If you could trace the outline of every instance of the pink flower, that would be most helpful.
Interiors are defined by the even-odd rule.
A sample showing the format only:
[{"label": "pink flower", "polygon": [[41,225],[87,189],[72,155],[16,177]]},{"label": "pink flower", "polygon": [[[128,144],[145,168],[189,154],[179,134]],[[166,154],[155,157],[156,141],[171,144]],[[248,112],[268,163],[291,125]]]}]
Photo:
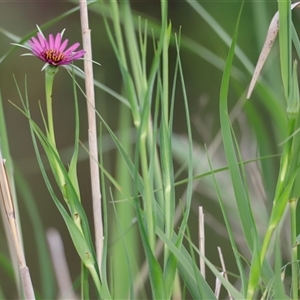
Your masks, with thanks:
[{"label": "pink flower", "polygon": [[83,57],[85,53],[84,49],[76,51],[76,49],[81,45],[78,42],[66,49],[68,44],[68,39],[63,40],[62,38],[64,31],[63,29],[62,33],[57,33],[55,38],[53,34],[50,34],[48,39],[46,39],[41,30],[37,25],[38,30],[37,37],[32,37],[28,42],[30,47],[18,44],[13,44],[28,49],[33,53],[22,54],[25,55],[33,55],[37,57],[46,63],[43,69],[49,65],[56,67],[58,66],[70,64],[72,61],[77,60]]},{"label": "pink flower", "polygon": [[33,54],[48,64],[53,66],[66,65],[70,64],[74,60],[81,58],[85,54],[85,50],[74,51],[79,47],[80,43],[76,43],[67,49],[66,48],[68,43],[68,39],[62,41],[62,37],[61,33],[57,33],[56,38],[51,34],[49,35],[49,39],[44,38],[40,32],[38,34],[38,38],[33,37],[29,42]]}]

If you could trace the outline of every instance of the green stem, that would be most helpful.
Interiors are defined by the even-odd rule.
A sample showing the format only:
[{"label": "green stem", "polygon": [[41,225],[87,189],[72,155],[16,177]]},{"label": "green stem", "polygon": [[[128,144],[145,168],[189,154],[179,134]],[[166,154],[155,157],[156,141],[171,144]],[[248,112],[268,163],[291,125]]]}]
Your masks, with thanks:
[{"label": "green stem", "polygon": [[266,232],[262,247],[260,254],[260,261],[261,267],[264,261],[269,244],[273,233],[276,227],[273,223],[270,227],[270,224]]},{"label": "green stem", "polygon": [[[293,247],[291,255],[292,257],[292,299],[298,299],[298,273],[297,252],[297,247]],[[292,244],[295,244],[297,235],[296,226],[297,228],[297,218],[296,213],[297,199],[293,198],[290,202],[291,210],[291,238]]]},{"label": "green stem", "polygon": [[[48,126],[47,131],[47,135],[48,141],[53,150],[58,157],[59,155],[56,146],[54,127],[53,119],[52,104],[52,94],[54,78],[57,72],[58,72],[58,67],[48,66],[45,71],[45,86],[46,98],[47,118]],[[63,173],[56,158],[52,158],[54,159],[51,159],[52,163],[53,172],[57,172],[56,173],[58,177],[58,183],[61,189],[61,191],[66,201],[67,197],[66,192],[65,181]]]},{"label": "green stem", "polygon": [[56,149],[56,145],[55,138],[53,121],[52,102],[52,93],[54,78],[58,70],[58,68],[56,67],[48,66],[45,71],[45,85],[46,97],[47,117],[48,124],[47,135],[48,139],[51,145],[54,149]]},{"label": "green stem", "polygon": [[[161,34],[163,34],[162,65],[162,77],[163,81],[162,90],[162,115],[164,141],[162,142],[166,144],[162,148],[162,160],[166,160],[166,162],[161,164],[164,164],[163,171],[164,175],[163,177],[164,195],[165,203],[164,207],[165,223],[165,233],[168,238],[172,239],[173,227],[174,211],[175,209],[174,198],[172,194],[172,175],[170,153],[171,151],[169,147],[169,128],[170,130],[169,121],[169,47],[170,33],[167,27],[168,7],[168,1],[161,1],[161,11],[162,25]],[[167,245],[165,245],[164,258],[164,262],[166,263],[169,255],[169,251]]]},{"label": "green stem", "polygon": [[[52,149],[49,153],[48,158],[54,175],[60,188],[62,194],[69,208],[74,223],[80,231],[84,237],[84,234],[81,223],[82,221],[75,204],[70,198],[73,195],[68,192],[68,187],[66,183],[65,176],[61,165],[59,161],[60,160],[58,151],[56,145],[54,126],[53,118],[52,103],[52,94],[54,78],[58,70],[56,67],[48,66],[45,71],[45,89],[46,97],[47,119],[47,125],[46,132],[49,145]],[[96,271],[94,265],[90,266],[89,265],[85,266],[82,265],[82,279],[81,283],[82,289],[82,299],[89,299],[88,284],[87,276],[85,267],[87,267],[91,274],[94,281],[99,294],[101,293],[101,285],[99,275]],[[86,241],[89,238],[85,237]],[[84,261],[81,262],[84,264]]]},{"label": "green stem", "polygon": [[[273,205],[273,209],[272,210],[268,228],[264,239],[260,257],[261,264],[263,263],[272,235],[275,229],[280,221],[288,200],[290,196],[289,193],[285,195],[286,191],[287,183],[290,179],[289,177],[290,173],[291,164],[293,156],[292,149],[293,142],[293,138],[289,139],[284,148],[281,160],[280,168]],[[295,128],[295,119],[289,119],[289,125],[288,123],[289,131],[289,136],[293,135]]]},{"label": "green stem", "polygon": [[146,215],[147,223],[148,239],[150,247],[154,252],[155,246],[155,225],[153,215],[154,214],[153,207],[153,192],[151,189],[151,180],[152,180],[149,175],[148,163],[146,145],[146,132],[145,132],[141,134],[140,143],[140,152],[141,164],[142,176],[144,180],[144,185],[145,195],[144,193],[145,201],[144,199]]},{"label": "green stem", "polygon": [[98,274],[97,270],[94,265],[87,264],[86,266],[90,272],[91,276],[93,280],[98,293],[101,298],[107,300],[112,299],[110,293],[110,292],[107,287],[107,286],[101,284],[99,273]]},{"label": "green stem", "polygon": [[[293,167],[292,162],[295,154],[293,150],[293,143],[294,137],[291,137],[286,143],[284,147],[283,153],[281,158],[280,167],[273,205],[270,218],[268,227],[265,235],[260,253],[260,265],[262,266],[265,259],[270,242],[274,231],[278,225],[281,219],[287,204],[290,198],[291,189],[295,179],[293,175]],[[295,130],[295,118],[289,118],[288,131],[288,137],[292,136]],[[251,282],[255,282],[257,284],[259,277],[259,273],[251,273],[249,276]],[[247,299],[253,297],[254,289],[250,290],[252,291],[248,291]]]},{"label": "green stem", "polygon": [[87,269],[83,263],[82,261],[81,263],[81,299],[86,300],[84,299],[89,299],[89,289],[88,276]]}]

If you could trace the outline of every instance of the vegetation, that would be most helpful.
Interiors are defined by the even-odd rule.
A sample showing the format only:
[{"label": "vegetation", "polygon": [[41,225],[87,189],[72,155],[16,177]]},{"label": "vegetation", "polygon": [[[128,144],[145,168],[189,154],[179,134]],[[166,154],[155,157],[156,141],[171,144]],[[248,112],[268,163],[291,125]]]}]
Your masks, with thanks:
[{"label": "vegetation", "polygon": [[[187,0],[180,2],[162,1],[158,2],[110,1],[69,2],[60,13],[21,37],[8,27],[1,27],[0,32],[11,45],[0,52],[1,91],[0,122],[0,193],[2,220],[0,257],[1,271],[0,298],[56,299],[299,299],[299,208],[297,204],[299,196],[300,143],[299,132],[299,95],[297,69],[300,44],[294,24],[298,21],[295,13],[298,3],[278,1],[278,5],[254,1],[205,3]],[[67,29],[63,36],[73,41],[82,32],[82,48],[72,56],[63,46],[63,40],[56,30],[61,25]],[[35,58],[17,58],[18,45],[34,53]],[[14,140],[16,134],[24,145],[23,160],[17,158],[18,139]],[[220,17],[225,11],[230,6],[230,22]],[[44,55],[42,34],[49,44]],[[14,87],[8,89],[4,79],[13,81]],[[40,74],[40,59],[47,64]],[[255,38],[258,47],[248,48]],[[32,42],[39,31],[39,42]],[[50,34],[58,37],[52,44]]]}]

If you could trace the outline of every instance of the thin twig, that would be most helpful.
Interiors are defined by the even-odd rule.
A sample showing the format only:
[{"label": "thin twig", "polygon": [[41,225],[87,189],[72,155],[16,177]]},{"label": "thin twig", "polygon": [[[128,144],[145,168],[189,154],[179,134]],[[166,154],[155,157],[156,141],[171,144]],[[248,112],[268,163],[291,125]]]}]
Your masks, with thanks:
[{"label": "thin twig", "polygon": [[101,267],[103,248],[103,226],[102,213],[101,196],[99,172],[98,161],[97,131],[96,127],[95,104],[94,82],[92,61],[91,38],[88,19],[87,1],[83,0],[79,0],[80,9],[81,23],[83,44],[83,48],[86,52],[84,61],[85,81],[87,103],[88,123],[88,135],[89,141],[90,163],[91,185],[92,191],[93,211],[94,217],[95,239],[97,258],[100,271],[101,273]]},{"label": "thin twig", "polygon": [[21,235],[17,223],[15,216],[15,211],[12,196],[11,185],[10,187],[9,181],[1,151],[0,152],[0,207],[1,211],[5,212],[3,222],[7,222],[8,226],[10,230],[11,237],[18,260],[20,276],[25,299],[35,299],[35,297],[29,270],[26,264],[24,252],[21,239]]},{"label": "thin twig", "polygon": [[[220,247],[218,247],[218,251],[219,255],[222,268],[222,273],[224,278],[228,281],[228,277],[226,269],[225,262],[223,256],[222,251]],[[229,291],[228,290],[228,295],[230,300],[234,300],[233,299]]]},{"label": "thin twig", "polygon": [[[251,96],[252,92],[260,74],[263,66],[269,54],[276,37],[279,30],[279,15],[278,10],[273,17],[270,23],[268,30],[266,39],[264,44],[254,71],[247,94],[247,98],[248,100]],[[291,10],[300,6],[300,2],[296,2],[291,5]]]},{"label": "thin twig", "polygon": [[[219,277],[216,277],[215,282],[215,288],[214,292],[216,299],[219,299],[221,289],[222,285],[221,281],[220,281]],[[221,276],[224,276],[224,272],[222,272],[224,271],[220,272]]]},{"label": "thin twig", "polygon": [[63,244],[62,239],[58,231],[54,228],[50,228],[47,232],[47,239],[49,247],[55,273],[57,281],[59,293],[58,299],[78,299],[77,295],[74,292],[71,279],[69,270],[67,265],[65,253]]},{"label": "thin twig", "polygon": [[205,255],[205,239],[204,222],[204,218],[203,207],[199,207],[199,250],[201,255],[199,256],[200,266],[200,270],[203,277],[205,280],[205,262],[203,258]]}]

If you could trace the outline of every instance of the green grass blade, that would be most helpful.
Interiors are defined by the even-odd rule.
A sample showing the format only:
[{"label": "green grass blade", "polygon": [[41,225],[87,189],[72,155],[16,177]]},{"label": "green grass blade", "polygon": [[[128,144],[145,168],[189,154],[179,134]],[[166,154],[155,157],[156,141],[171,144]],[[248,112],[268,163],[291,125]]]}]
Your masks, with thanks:
[{"label": "green grass blade", "polygon": [[[191,0],[186,0],[186,1],[207,23],[216,33],[224,43],[228,46],[232,45],[231,42],[231,38],[229,35],[220,25],[204,8],[199,2]],[[253,66],[251,62],[245,54],[241,49],[241,48],[236,45],[234,50],[236,54],[237,57],[248,71],[248,72],[252,73],[253,69]]]},{"label": "green grass blade", "polygon": [[[106,16],[104,16],[104,22],[109,39],[114,51],[119,64],[120,69],[126,90],[129,104],[131,108],[135,126],[139,126],[140,120],[138,102],[137,96],[134,84],[134,81],[131,76],[128,70],[128,66],[125,53],[125,50],[123,46],[123,38],[121,33],[120,20],[120,14],[117,1],[110,3],[110,14],[113,20],[114,34],[111,30]],[[105,10],[106,5],[102,3],[101,7]]]},{"label": "green grass blade", "polygon": [[299,37],[295,28],[294,24],[292,24],[292,34],[291,32],[292,37],[292,41],[294,46],[297,53],[298,58],[300,58],[300,42]]},{"label": "green grass blade", "polygon": [[[194,40],[184,35],[183,34],[181,44],[183,49],[185,49],[200,57],[211,65],[218,69],[222,71],[225,63],[223,59],[218,56],[210,50]],[[147,20],[148,28],[146,32],[149,37],[154,37],[158,39],[161,33],[161,26],[160,21],[157,20],[148,15],[146,15],[139,11],[139,12],[133,10],[133,14],[132,15],[133,19],[133,23],[136,29],[140,27],[139,26],[140,18]],[[110,19],[112,18],[112,14],[110,13],[110,9],[105,5],[100,6],[94,5],[89,8],[95,13],[101,15],[105,18]],[[237,79],[237,80],[241,80],[245,78],[245,74],[235,67],[233,67],[232,72],[233,77]],[[170,43],[173,47],[177,44],[173,33],[171,36]],[[247,60],[248,68],[252,70],[255,68],[247,58]],[[122,15],[120,15],[120,20],[124,25],[125,21],[125,17]]]},{"label": "green grass blade", "polygon": [[236,243],[232,228],[231,227],[228,216],[226,210],[225,204],[222,199],[221,192],[218,186],[217,181],[215,176],[215,172],[212,167],[211,162],[209,157],[208,156],[208,161],[210,166],[217,195],[224,220],[229,238],[232,250],[235,257],[235,261],[238,268],[241,282],[241,291],[242,289],[244,295],[246,295],[247,286],[246,281],[246,275],[244,269]]},{"label": "green grass blade", "polygon": [[136,209],[141,238],[148,264],[151,287],[153,299],[166,299],[166,293],[164,280],[162,271],[158,261],[155,257],[151,248],[146,231],[144,227],[144,221],[142,215],[143,213],[140,207],[139,199],[135,199]]},{"label": "green grass blade", "polygon": [[194,245],[195,252],[196,250],[198,254],[202,256],[205,261],[206,264],[215,276],[217,278],[221,281],[222,285],[224,286],[234,299],[245,299],[245,296],[240,293],[233,285],[228,282],[220,272],[206,257],[201,254],[195,246]]},{"label": "green grass blade", "polygon": [[79,117],[78,100],[76,86],[76,82],[74,73],[74,69],[73,71],[72,77],[73,81],[73,93],[74,97],[75,117],[75,127],[74,144],[74,148],[72,157],[69,166],[69,170],[68,172],[70,180],[78,196],[80,195],[78,183],[77,172],[78,150],[79,152]]},{"label": "green grass blade", "polygon": [[208,284],[200,273],[198,277],[199,281],[196,280],[194,276],[194,270],[195,266],[193,266],[194,262],[188,253],[183,247],[179,250],[178,245],[175,245],[172,240],[168,239],[164,233],[157,226],[156,232],[162,241],[167,245],[169,249],[174,255],[178,260],[178,264],[179,264],[178,268],[182,278],[187,286],[194,299],[217,299]]},{"label": "green grass blade", "polygon": [[[221,129],[223,140],[223,144],[231,178],[239,215],[245,239],[252,254],[252,263],[251,267],[254,273],[260,273],[260,261],[258,253],[260,243],[258,237],[256,225],[254,220],[247,187],[243,172],[243,166],[241,172],[238,162],[236,151],[237,146],[230,122],[228,110],[228,105],[227,101],[228,95],[231,67],[233,62],[235,45],[237,36],[239,21],[238,19],[232,42],[227,59],[222,79],[220,95],[220,113]],[[264,273],[267,277],[271,277],[271,271],[268,265],[264,265]],[[250,290],[251,290],[250,294],[252,294],[255,287],[255,282],[251,282]]]},{"label": "green grass blade", "polygon": [[253,250],[254,243],[253,239],[257,239],[257,232],[255,223],[253,217],[247,190],[239,169],[238,161],[235,152],[236,152],[232,135],[228,109],[228,93],[231,67],[233,62],[235,45],[237,38],[239,19],[238,20],[232,42],[227,59],[222,79],[220,94],[220,113],[221,129],[224,147],[234,191],[237,204],[245,238],[250,249]]},{"label": "green grass blade", "polygon": [[[133,298],[133,281],[134,273],[133,266],[137,263],[139,263],[139,252],[137,251],[140,241],[137,235],[136,227],[131,228],[133,218],[134,220],[135,214],[133,202],[129,200],[118,203],[113,200],[113,207],[114,209],[116,222],[110,224],[112,234],[112,239],[117,240],[112,246],[110,250],[113,262],[112,267],[112,273],[114,285],[113,288],[113,296],[117,299],[124,297],[126,294]],[[130,154],[132,150],[130,139],[131,112],[126,106],[122,105],[119,114],[120,141],[126,153]],[[118,154],[116,161],[116,180],[122,188],[128,194],[132,194],[131,185],[132,179],[129,174],[127,166],[121,154]],[[115,191],[112,197],[115,199],[119,199],[123,196],[121,192]],[[127,227],[132,229],[126,231]]]},{"label": "green grass blade", "polygon": [[291,27],[291,0],[285,1],[278,1],[279,21],[280,25],[279,36],[280,60],[281,68],[281,72],[284,91],[285,97],[287,101],[289,97],[291,85],[290,79],[291,77],[291,67],[292,63],[291,56],[291,48],[292,44],[291,33],[292,32]]},{"label": "green grass blade", "polygon": [[[251,127],[254,131],[257,142],[258,151],[259,155],[264,156],[273,153],[277,150],[277,146],[274,141],[274,138],[267,129],[268,123],[269,123],[265,116],[260,107],[256,107],[256,106],[252,101],[248,101],[245,106],[246,114],[251,123]],[[262,179],[264,183],[265,190],[267,194],[267,199],[273,199],[273,192],[275,188],[277,178],[276,175],[277,170],[276,165],[276,158],[265,160],[263,159],[258,162],[261,167],[262,173]]]},{"label": "green grass blade", "polygon": [[[47,175],[40,157],[36,139],[34,134],[36,134],[43,146],[46,152],[51,149],[50,145],[44,145],[42,138],[38,134],[37,129],[31,121],[31,130],[32,138],[34,146],[42,174],[50,194],[51,194],[52,198],[61,214],[64,220],[78,254],[84,264],[89,270],[99,293],[102,297],[106,299],[110,299],[109,293],[105,286],[101,285],[99,271],[97,264],[95,250],[92,244],[91,235],[89,231],[89,227],[85,213],[78,199],[76,201],[77,195],[76,191],[69,188],[69,195],[68,200],[75,200],[73,204],[74,204],[79,216],[82,221],[82,225],[83,231],[80,230],[61,203],[57,197],[54,192],[51,184]],[[68,186],[72,185],[70,181],[66,180],[66,185]],[[50,155],[55,155],[55,149],[52,154]],[[67,175],[65,171],[65,178],[67,178]],[[58,158],[55,159],[59,162]]]},{"label": "green grass blade", "polygon": [[284,300],[286,299],[290,299],[286,294],[284,284],[282,278],[282,273],[281,269],[282,263],[280,247],[280,238],[278,234],[277,234],[276,238],[275,249],[275,268],[274,287],[274,294],[273,299],[280,299]]},{"label": "green grass blade", "polygon": [[[179,74],[179,78],[181,85],[183,95],[186,120],[186,124],[188,136],[188,155],[187,157],[188,161],[187,165],[188,171],[187,187],[186,200],[186,206],[183,213],[183,217],[180,226],[178,237],[176,243],[177,247],[180,248],[181,247],[185,231],[188,225],[188,221],[191,208],[193,189],[192,181],[193,181],[193,147],[193,143],[191,125],[190,115],[187,95],[184,78],[183,70],[180,57],[180,35],[179,38],[175,37],[176,39],[176,44],[177,56],[175,73],[174,78],[174,88],[175,90],[177,71]],[[175,274],[177,262],[177,257],[172,253],[169,258],[167,267],[165,273],[166,279],[166,283],[167,291],[172,291],[173,282]],[[172,140],[170,136],[168,141],[169,145],[168,151],[171,153],[172,149]],[[172,132],[173,115],[171,114],[170,119],[169,131]],[[172,180],[171,188],[174,190],[174,177],[173,173],[169,176]],[[171,111],[173,114],[174,102],[174,93],[173,96],[171,109]],[[172,215],[172,223],[174,218],[174,215]],[[175,196],[175,192],[173,191],[173,197]],[[168,239],[172,237],[167,235]],[[173,167],[170,171],[174,172],[173,171]]]},{"label": "green grass blade", "polygon": [[[89,270],[98,291],[105,298],[110,299],[110,295],[105,281],[103,285],[100,281],[100,275],[97,263],[95,251],[92,240],[87,217],[81,203],[75,188],[74,188],[66,170],[55,149],[50,145],[46,136],[31,118],[28,102],[27,91],[26,94],[26,102],[24,100],[17,84],[16,84],[24,110],[21,109],[15,105],[16,108],[28,118],[29,122],[32,139],[40,168],[47,187],[51,195],[67,226],[75,247],[82,261]],[[38,139],[47,155],[50,164],[54,162],[60,168],[60,172],[63,174],[65,182],[62,193],[66,198],[65,200],[69,207],[71,216],[69,215],[63,205],[61,204],[54,191],[45,170],[38,147],[36,138]],[[76,220],[80,220],[80,226],[76,225]],[[54,169],[53,174],[56,179],[57,175]]]}]

